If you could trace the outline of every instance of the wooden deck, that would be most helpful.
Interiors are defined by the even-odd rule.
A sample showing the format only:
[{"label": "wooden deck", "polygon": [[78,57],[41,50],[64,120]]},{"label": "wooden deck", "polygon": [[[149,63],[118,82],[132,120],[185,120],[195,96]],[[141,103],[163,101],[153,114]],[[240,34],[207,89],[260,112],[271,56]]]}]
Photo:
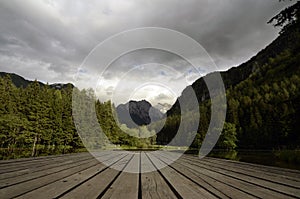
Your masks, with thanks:
[{"label": "wooden deck", "polygon": [[[199,159],[195,156],[187,155],[183,155],[180,159],[168,166],[156,171],[143,173],[145,171],[154,170],[170,162],[172,155],[155,153],[137,152],[133,153],[119,152],[102,154],[102,160],[106,159],[105,164],[101,163],[88,153],[21,159],[16,160],[0,161],[0,198],[39,198],[43,199],[50,198],[116,198],[120,199],[141,198],[238,198],[244,199],[249,198],[300,198],[300,171],[265,166],[232,161],[210,158]],[[135,173],[124,172],[124,171],[139,171]]]}]

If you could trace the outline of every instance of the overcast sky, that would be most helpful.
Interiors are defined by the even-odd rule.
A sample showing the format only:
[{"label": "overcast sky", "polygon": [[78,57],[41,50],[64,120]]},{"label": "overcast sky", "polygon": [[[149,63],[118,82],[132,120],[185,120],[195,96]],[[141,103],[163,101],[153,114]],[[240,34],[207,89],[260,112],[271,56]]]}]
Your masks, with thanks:
[{"label": "overcast sky", "polygon": [[[76,0],[69,1],[65,0],[47,0],[41,1],[31,0],[25,1],[8,0],[0,2],[0,71],[16,73],[28,79],[37,79],[43,82],[53,83],[58,82],[71,82],[76,84],[73,76],[79,72],[86,72],[80,66],[84,59],[95,46],[110,36],[129,29],[145,27],[161,27],[175,30],[184,33],[201,44],[213,59],[219,70],[225,70],[231,67],[236,66],[246,61],[276,38],[279,30],[266,23],[271,17],[292,2],[278,2],[278,0],[149,0],[84,0],[80,1]],[[119,70],[126,73],[126,66],[144,64],[153,62],[162,64],[149,65],[155,72],[157,67],[168,68],[163,66],[186,64],[177,57],[168,53],[151,50],[146,50],[142,52],[134,52],[124,56],[114,62],[114,66],[105,75],[100,94],[110,96],[114,91],[116,85],[120,85],[120,75]],[[130,93],[132,98],[146,98],[155,103],[171,96],[175,97],[180,94],[185,85],[175,83],[176,91],[164,89],[159,85],[145,86],[141,88],[139,93]],[[145,71],[138,74],[137,70],[123,79],[129,84],[137,84],[137,80]],[[162,84],[167,84],[179,75],[174,71]],[[166,76],[165,72],[160,70],[156,77],[158,78]],[[120,103],[127,99],[119,95]],[[148,96],[150,90],[156,94]],[[156,75],[149,70],[146,74]],[[172,102],[166,99],[163,103]],[[158,57],[153,59],[148,57]],[[136,62],[136,58],[141,60]]]}]

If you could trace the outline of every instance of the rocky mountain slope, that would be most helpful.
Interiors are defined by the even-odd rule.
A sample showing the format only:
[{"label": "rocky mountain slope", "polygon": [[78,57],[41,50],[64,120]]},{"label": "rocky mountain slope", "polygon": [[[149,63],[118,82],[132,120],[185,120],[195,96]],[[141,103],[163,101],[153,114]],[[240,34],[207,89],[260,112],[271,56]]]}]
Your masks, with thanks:
[{"label": "rocky mountain slope", "polygon": [[138,126],[147,125],[158,120],[162,119],[164,116],[164,114],[154,107],[147,101],[145,100],[141,100],[143,101],[129,101],[128,103],[117,106],[116,111],[118,116],[119,122],[125,124],[129,127],[132,128]]}]

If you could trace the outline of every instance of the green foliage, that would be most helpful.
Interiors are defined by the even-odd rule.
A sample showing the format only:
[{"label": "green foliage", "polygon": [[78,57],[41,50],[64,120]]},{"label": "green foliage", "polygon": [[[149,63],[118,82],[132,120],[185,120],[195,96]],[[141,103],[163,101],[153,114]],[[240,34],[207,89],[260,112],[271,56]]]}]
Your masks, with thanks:
[{"label": "green foliage", "polygon": [[72,95],[72,87],[68,87],[61,90],[57,90],[50,88],[46,85],[42,86],[36,81],[30,84],[25,88],[17,88],[12,82],[9,76],[0,78],[0,140],[1,148],[0,153],[2,159],[55,154],[74,152],[79,149],[84,148],[76,132],[72,117],[72,103],[71,99]]},{"label": "green foliage", "polygon": [[[286,25],[284,31],[280,36],[267,47],[250,60],[240,66],[221,73],[226,88],[227,104],[227,114],[224,129],[216,148],[221,148],[228,149],[237,147],[239,149],[279,149],[283,148],[296,149],[300,147],[300,128],[298,123],[300,119],[300,50],[299,9],[299,1],[272,20],[278,20],[278,25]],[[209,95],[208,89],[205,85],[204,78],[199,78],[192,86],[198,98],[200,113],[199,129],[191,147],[199,149],[206,135],[207,129],[211,119]],[[165,144],[170,142],[175,135],[180,124],[180,107],[177,101],[168,113],[167,123],[157,138],[158,144]],[[181,97],[185,99],[186,103],[189,103],[189,96],[184,96],[184,91]]]},{"label": "green foliage", "polygon": [[228,150],[230,151],[226,150],[227,151],[221,150],[214,150],[208,155],[211,157],[220,158],[232,160],[236,160],[238,161],[240,159],[238,155],[238,152],[234,150]]},{"label": "green foliage", "polygon": [[288,163],[299,164],[300,164],[300,150],[280,150],[275,152],[275,156],[280,160]]},{"label": "green foliage", "polygon": [[[155,144],[156,136],[154,131],[149,131],[145,126],[138,129],[129,129],[124,125],[119,128],[119,122],[115,121],[116,115],[115,108],[110,101],[102,103],[96,100],[92,90],[84,90],[80,91],[69,85],[60,90],[53,89],[47,85],[43,86],[37,81],[28,84],[26,88],[17,88],[12,82],[9,76],[0,77],[0,146],[0,158],[4,159],[65,153],[81,151],[85,148],[77,133],[72,116],[73,111],[72,106],[72,97],[73,91],[78,93],[75,114],[81,114],[83,119],[88,123],[81,122],[85,125],[78,126],[84,132],[86,132],[86,137],[89,137],[88,143],[91,148],[102,146],[104,142],[108,143],[107,138],[99,137],[99,133],[95,130],[95,125],[100,125],[110,142],[114,144],[139,148],[147,148]],[[99,122],[93,125],[90,124],[91,119],[90,108],[95,106]]]},{"label": "green foliage", "polygon": [[236,128],[235,124],[229,123],[225,123],[221,134],[217,143],[216,148],[221,149],[229,150],[233,150],[237,147],[236,143],[237,141],[236,134],[237,136]]},{"label": "green foliage", "polygon": [[[284,26],[280,36],[271,44],[250,60],[240,66],[221,73],[227,92],[227,116],[223,131],[215,148],[230,150],[235,148],[260,149],[274,149],[287,148],[294,149],[300,147],[300,128],[298,123],[300,119],[300,48],[299,11],[300,1],[284,10],[270,20],[269,24],[275,22],[275,26]],[[83,144],[77,134],[72,116],[72,95],[73,89],[71,85],[65,87],[61,90],[56,90],[47,86],[43,86],[38,82],[29,82],[13,74],[13,83],[9,76],[0,77],[0,141],[1,147],[0,159],[23,157],[74,152],[83,150]],[[115,120],[116,114],[114,105],[109,102],[96,101],[91,90],[74,90],[80,94],[76,107],[78,107],[77,113],[83,115],[82,119],[88,121],[89,117],[87,107],[96,106],[96,112],[98,119],[97,124],[79,126],[94,140],[88,140],[92,147],[98,147],[109,141],[114,144],[124,147],[143,148],[148,148],[157,143],[163,145],[167,144],[175,137],[182,118],[188,125],[182,126],[177,140],[173,140],[175,145],[185,145],[184,140],[191,141],[193,135],[197,133],[190,148],[200,148],[207,131],[211,116],[209,93],[203,78],[199,78],[192,86],[198,98],[200,114],[200,118],[198,131],[194,132],[191,128],[195,112],[191,111],[187,113],[181,118],[179,102],[178,100],[170,110],[164,127],[156,136],[154,132],[158,131],[161,121],[152,124],[149,131],[145,126],[138,129],[131,129]],[[99,123],[107,138],[99,137],[94,128]],[[189,105],[189,97],[183,91],[182,98]],[[83,100],[89,98],[88,104]],[[27,85],[23,89],[21,85]]]},{"label": "green foliage", "polygon": [[155,144],[156,136],[154,130],[150,131],[146,126],[142,126],[138,128],[128,128],[125,124],[121,124],[117,121],[116,112],[114,105],[110,101],[102,103],[98,100],[96,102],[96,112],[101,128],[111,143],[116,144],[114,145],[119,145],[124,148],[128,147],[133,148],[151,148],[151,146]]}]

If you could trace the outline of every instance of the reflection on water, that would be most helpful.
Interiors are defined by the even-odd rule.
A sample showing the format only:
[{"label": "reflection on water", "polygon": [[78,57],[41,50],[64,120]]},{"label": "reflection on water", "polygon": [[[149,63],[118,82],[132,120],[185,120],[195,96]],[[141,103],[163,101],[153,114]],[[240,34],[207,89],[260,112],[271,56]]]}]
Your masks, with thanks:
[{"label": "reflection on water", "polygon": [[[229,151],[219,150],[214,150],[207,156],[211,157],[220,158],[238,161],[258,164],[270,166],[300,170],[300,150],[233,150]],[[200,152],[197,150],[189,150],[185,153],[190,154],[197,154]]]},{"label": "reflection on water", "polygon": [[256,150],[248,150],[230,151],[214,150],[208,155],[211,157],[221,158],[239,161],[244,162],[260,164],[269,166],[273,166],[285,168],[294,169],[300,170],[300,151],[287,151],[289,150],[282,151],[278,151]]}]

